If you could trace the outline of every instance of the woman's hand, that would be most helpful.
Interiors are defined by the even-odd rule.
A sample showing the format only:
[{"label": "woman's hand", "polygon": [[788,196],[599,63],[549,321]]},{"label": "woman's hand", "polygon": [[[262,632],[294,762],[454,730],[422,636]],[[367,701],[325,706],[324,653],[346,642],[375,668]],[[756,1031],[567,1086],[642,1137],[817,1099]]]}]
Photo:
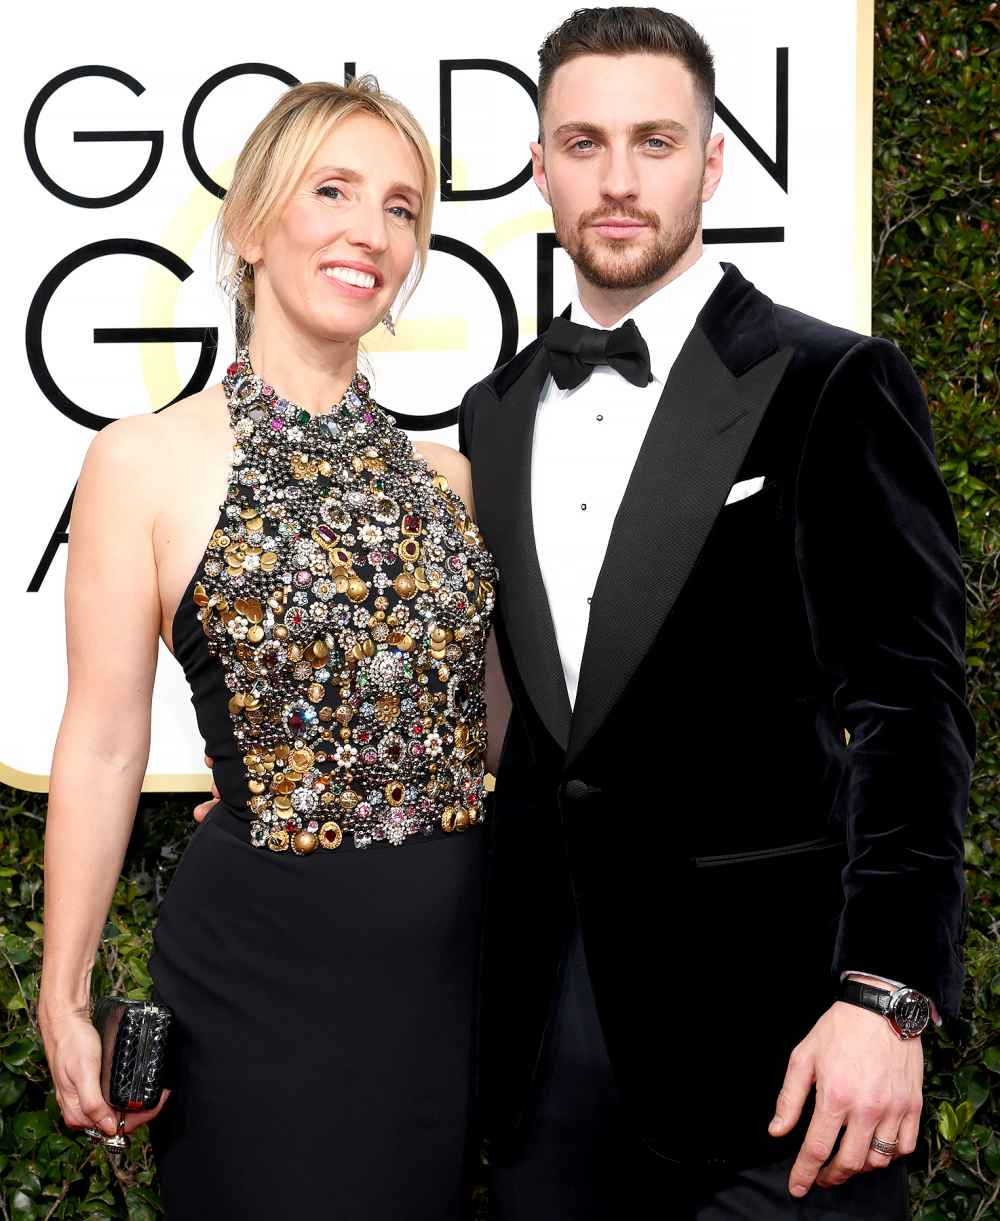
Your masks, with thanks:
[{"label": "woman's hand", "polygon": [[[96,1128],[106,1135],[114,1135],[118,1127],[118,1115],[103,1098],[100,1085],[101,1043],[97,1030],[87,1016],[77,1013],[69,1013],[56,1019],[42,1019],[40,1023],[48,1062],[55,1086],[57,1101],[65,1123],[72,1129]],[[169,1096],[170,1090],[164,1090],[155,1109],[126,1113],[123,1133],[127,1134],[157,1116]]]},{"label": "woman's hand", "polygon": [[[222,799],[216,784],[213,779],[211,790],[213,797],[195,806],[193,810],[193,816],[196,821],[200,823],[204,820],[217,803]],[[215,760],[206,754],[204,758],[206,765],[211,769]]]}]

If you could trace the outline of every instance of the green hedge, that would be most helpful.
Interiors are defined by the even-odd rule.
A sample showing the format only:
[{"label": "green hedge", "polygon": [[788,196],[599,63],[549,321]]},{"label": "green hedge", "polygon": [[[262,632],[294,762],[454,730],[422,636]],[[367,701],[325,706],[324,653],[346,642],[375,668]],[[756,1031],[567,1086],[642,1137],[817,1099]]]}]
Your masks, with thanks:
[{"label": "green hedge", "polygon": [[[959,515],[969,592],[968,648],[971,701],[979,724],[979,751],[966,844],[970,913],[967,953],[969,973],[961,1019],[925,1041],[929,1052],[922,1145],[913,1161],[914,1215],[926,1221],[999,1217],[1000,1141],[998,1137],[1000,952],[995,922],[998,885],[995,862],[1000,834],[998,718],[998,676],[1000,425],[998,419],[996,275],[998,131],[990,129],[990,115],[999,113],[995,69],[998,14],[995,4],[880,3],[877,7],[873,330],[896,341],[918,369],[931,405],[942,465]],[[153,1217],[160,1213],[148,1144],[134,1139],[128,1163],[116,1176],[85,1138],[72,1136],[60,1125],[33,1019],[39,974],[44,799],[0,786],[0,1200],[4,1218]],[[188,800],[144,798],[108,924],[96,982],[140,997],[147,991],[148,932],[157,904],[190,829]]]},{"label": "green hedge", "polygon": [[965,845],[970,912],[966,952],[968,976],[961,1017],[944,1035],[929,1037],[923,1148],[917,1154],[912,1184],[916,1215],[923,1220],[999,1217],[1000,1161],[1000,1055],[998,1005],[1000,994],[996,855],[1000,842],[998,710],[1000,706],[1000,420],[998,416],[997,345],[998,116],[1000,99],[996,70],[1000,11],[994,4],[898,3],[877,4],[873,330],[896,341],[915,366],[928,394],[942,467],[959,519],[968,590],[969,620],[967,644],[971,704],[978,722],[978,755]]}]

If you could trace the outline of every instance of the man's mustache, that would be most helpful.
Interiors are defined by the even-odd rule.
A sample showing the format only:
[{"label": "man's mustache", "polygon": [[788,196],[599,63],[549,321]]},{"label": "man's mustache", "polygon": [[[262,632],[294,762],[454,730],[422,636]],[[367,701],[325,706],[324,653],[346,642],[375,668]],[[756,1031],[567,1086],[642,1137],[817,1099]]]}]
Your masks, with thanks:
[{"label": "man's mustache", "polygon": [[626,209],[620,208],[610,214],[605,210],[598,210],[579,216],[577,224],[578,228],[587,227],[601,223],[606,223],[621,220],[632,220],[637,221],[655,230],[660,229],[660,219],[657,214],[641,211],[637,209]]}]

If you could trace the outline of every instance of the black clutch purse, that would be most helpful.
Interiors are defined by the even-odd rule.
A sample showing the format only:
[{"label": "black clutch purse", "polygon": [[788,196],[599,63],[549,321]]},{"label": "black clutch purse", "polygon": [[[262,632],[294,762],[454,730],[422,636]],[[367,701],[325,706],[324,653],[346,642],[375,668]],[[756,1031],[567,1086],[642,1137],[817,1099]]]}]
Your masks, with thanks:
[{"label": "black clutch purse", "polygon": [[101,1139],[110,1154],[120,1155],[126,1143],[121,1133],[126,1112],[150,1109],[157,1105],[162,1091],[170,1043],[168,1038],[173,1015],[166,1006],[109,995],[100,999],[94,1005],[92,1019],[101,1039],[102,1055],[100,1084],[104,1099],[120,1116],[118,1132],[113,1138],[89,1129],[94,1139]]}]

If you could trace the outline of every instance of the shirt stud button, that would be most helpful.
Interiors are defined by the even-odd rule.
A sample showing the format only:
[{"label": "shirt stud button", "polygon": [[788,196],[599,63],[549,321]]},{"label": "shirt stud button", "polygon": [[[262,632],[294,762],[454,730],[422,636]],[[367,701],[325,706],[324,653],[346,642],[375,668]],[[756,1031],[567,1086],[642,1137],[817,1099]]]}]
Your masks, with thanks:
[{"label": "shirt stud button", "polygon": [[582,503],[580,507],[582,508],[580,509],[584,511],[588,508],[586,503]]},{"label": "shirt stud button", "polygon": [[604,417],[603,418],[603,414],[599,414],[595,417],[597,421],[603,421]]}]

